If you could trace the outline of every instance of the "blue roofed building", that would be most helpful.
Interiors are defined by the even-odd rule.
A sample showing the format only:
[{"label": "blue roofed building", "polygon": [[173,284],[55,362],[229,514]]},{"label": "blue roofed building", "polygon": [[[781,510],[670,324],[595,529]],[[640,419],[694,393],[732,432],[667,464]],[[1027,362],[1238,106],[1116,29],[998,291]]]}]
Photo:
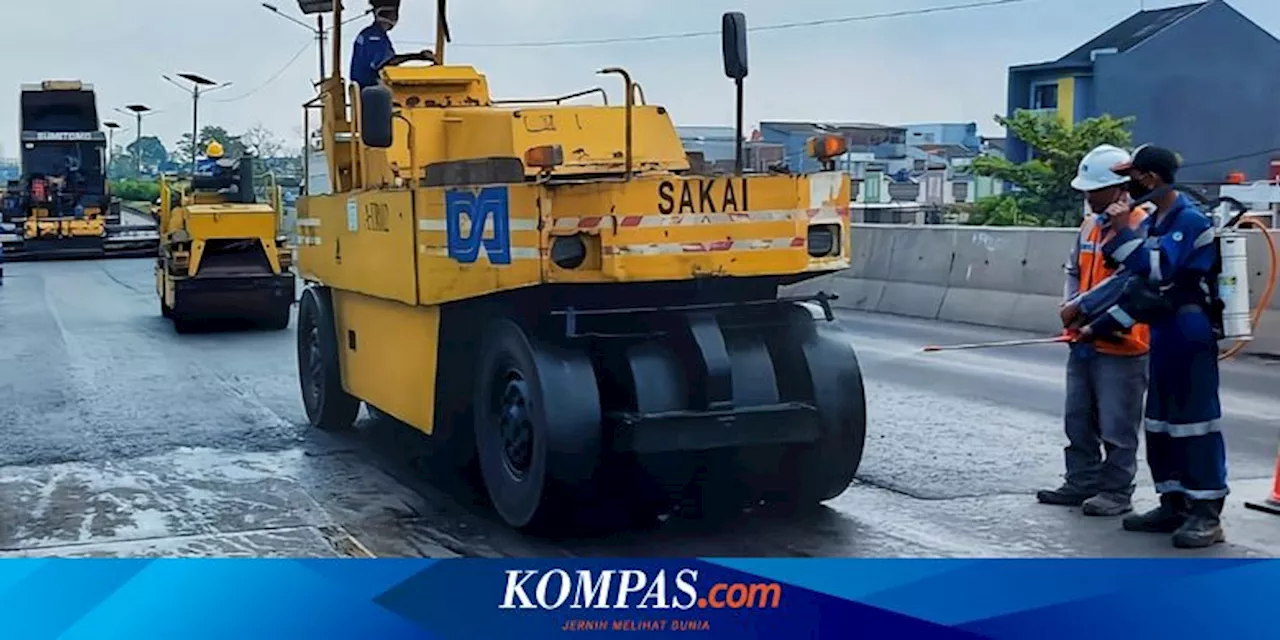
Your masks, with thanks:
[{"label": "blue roofed building", "polygon": [[850,155],[859,163],[869,158],[878,168],[892,173],[909,166],[906,138],[907,128],[865,123],[833,123],[766,121],[759,123],[760,139],[766,143],[782,145],[783,162],[794,172],[813,172],[821,169],[820,164],[806,154],[806,143],[812,136],[831,134],[844,135]]},{"label": "blue roofed building", "polygon": [[[731,126],[677,126],[677,132],[686,153],[689,157],[692,166],[699,166],[702,170],[714,173],[733,171],[736,158],[736,129]],[[750,172],[766,172],[770,167],[783,163],[783,151],[781,145],[772,144],[759,140],[758,133],[743,141],[743,170]]]},{"label": "blue roofed building", "polygon": [[934,123],[912,124],[906,125],[906,143],[912,146],[929,145],[958,146],[978,151],[981,147],[981,140],[979,136],[977,123]]},{"label": "blue roofed building", "polygon": [[[1054,61],[1010,67],[1008,71],[1007,114],[1027,109],[1053,114],[1071,123],[1105,114],[1136,118],[1131,130],[1136,144],[1150,143],[1173,148],[1183,156],[1185,166],[1178,179],[1188,182],[1221,182],[1229,172],[1240,171],[1251,177],[1266,178],[1274,149],[1280,148],[1280,41],[1223,0],[1210,1],[1139,12]],[[1014,162],[1026,161],[1034,152],[1010,135],[1005,153]]]},{"label": "blue roofed building", "polygon": [[736,129],[732,126],[678,126],[677,131],[686,153],[701,153],[704,159],[710,163],[734,161],[736,149]]},{"label": "blue roofed building", "polygon": [[0,188],[3,188],[3,183],[12,180],[19,180],[21,175],[20,162],[16,159],[12,159],[0,158]]}]

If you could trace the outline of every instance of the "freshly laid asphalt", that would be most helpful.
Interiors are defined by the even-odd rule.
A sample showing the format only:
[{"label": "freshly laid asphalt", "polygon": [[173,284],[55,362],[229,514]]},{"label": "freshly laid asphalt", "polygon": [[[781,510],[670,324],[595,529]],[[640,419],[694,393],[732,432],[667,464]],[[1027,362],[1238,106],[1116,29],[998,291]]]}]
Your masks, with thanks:
[{"label": "freshly laid asphalt", "polygon": [[[1224,366],[1223,390],[1233,490],[1226,515],[1229,543],[1196,552],[1175,551],[1166,537],[1122,532],[1116,519],[1083,517],[1078,510],[1037,505],[1033,493],[1060,482],[1063,440],[1061,422],[1065,350],[1060,345],[921,354],[921,345],[1019,338],[1020,333],[886,316],[842,313],[864,371],[869,407],[869,438],[858,482],[824,509],[800,517],[751,512],[728,524],[671,519],[656,527],[572,540],[538,539],[508,531],[474,493],[421,467],[418,434],[365,420],[352,434],[321,434],[306,427],[296,376],[294,332],[247,331],[178,336],[159,313],[149,259],[8,264],[0,291],[0,556],[527,556],[531,555],[892,557],[1277,556],[1280,552],[1280,517],[1243,509],[1243,501],[1264,499],[1270,489],[1280,437],[1280,366],[1242,359]],[[1140,509],[1154,503],[1144,467],[1138,494]]]}]

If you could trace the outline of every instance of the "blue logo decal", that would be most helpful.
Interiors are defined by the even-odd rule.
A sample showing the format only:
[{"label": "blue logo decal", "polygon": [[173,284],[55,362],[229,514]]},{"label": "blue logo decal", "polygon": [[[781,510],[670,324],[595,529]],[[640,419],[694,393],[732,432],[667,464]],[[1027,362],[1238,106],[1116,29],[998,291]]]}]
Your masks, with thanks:
[{"label": "blue logo decal", "polygon": [[[511,265],[511,242],[509,228],[509,200],[507,187],[485,187],[476,192],[469,189],[446,190],[445,199],[448,256],[461,263],[469,264],[477,261],[482,247],[491,264]],[[492,220],[493,237],[485,239],[483,232]],[[464,216],[469,225],[464,236]]]}]

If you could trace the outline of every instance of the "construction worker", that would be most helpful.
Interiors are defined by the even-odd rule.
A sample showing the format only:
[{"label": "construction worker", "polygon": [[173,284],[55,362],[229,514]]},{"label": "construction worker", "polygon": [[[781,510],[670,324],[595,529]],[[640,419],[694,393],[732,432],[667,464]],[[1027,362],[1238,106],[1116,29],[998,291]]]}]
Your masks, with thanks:
[{"label": "construction worker", "polygon": [[[1147,375],[1148,329],[1142,324],[1104,340],[1072,343],[1068,357],[1064,425],[1068,445],[1065,449],[1065,482],[1059,489],[1040,491],[1036,496],[1040,503],[1067,506],[1082,506],[1083,513],[1090,516],[1117,516],[1131,511]],[[1084,218],[1067,264],[1063,319],[1068,328],[1081,311],[1078,296],[1092,289],[1113,275],[1113,270],[1099,254],[1100,246],[1115,235],[1103,213],[1114,204],[1127,202],[1129,176],[1115,173],[1111,168],[1130,161],[1129,153],[1113,145],[1101,145],[1082,158],[1071,187],[1084,193],[1089,213]],[[1130,229],[1139,229],[1147,214],[1140,210],[1129,218]]]},{"label": "construction worker", "polygon": [[1219,396],[1218,348],[1211,283],[1218,259],[1213,223],[1190,199],[1172,188],[1180,161],[1172,151],[1148,145],[1136,151],[1130,162],[1115,167],[1130,177],[1131,192],[1138,200],[1154,203],[1157,211],[1146,220],[1147,239],[1129,229],[1128,208],[1108,208],[1115,236],[1103,244],[1103,253],[1130,273],[1129,296],[1097,316],[1082,334],[1100,334],[1132,324],[1134,314],[1150,318],[1150,383],[1145,412],[1146,454],[1161,505],[1146,513],[1125,518],[1122,526],[1129,531],[1170,534],[1176,548],[1201,548],[1225,541],[1220,515],[1229,492]]},{"label": "construction worker", "polygon": [[434,55],[428,50],[413,54],[397,55],[388,33],[398,24],[399,0],[371,0],[375,21],[358,34],[353,47],[350,75],[353,82],[363,89],[380,83],[380,71],[385,66],[394,66],[409,60],[420,59],[434,62]]},{"label": "construction worker", "polygon": [[196,174],[211,176],[217,175],[220,169],[219,162],[223,159],[224,153],[224,149],[220,142],[213,140],[208,143],[205,152],[205,158],[197,160],[196,170]]},{"label": "construction worker", "polygon": [[398,3],[389,6],[384,2],[372,1],[374,22],[360,32],[354,42],[350,74],[351,80],[362,88],[378,85],[380,69],[396,55],[388,33],[398,23]]}]

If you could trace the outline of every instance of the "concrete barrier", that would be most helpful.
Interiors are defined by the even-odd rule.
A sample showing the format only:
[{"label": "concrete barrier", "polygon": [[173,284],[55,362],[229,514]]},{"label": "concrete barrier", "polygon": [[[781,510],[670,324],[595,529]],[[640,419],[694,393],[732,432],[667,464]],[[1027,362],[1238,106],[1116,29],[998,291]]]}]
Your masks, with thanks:
[{"label": "concrete barrier", "polygon": [[[1052,334],[1061,329],[1057,313],[1064,286],[1064,268],[1077,232],[1073,229],[853,224],[854,254],[851,269],[791,287],[793,293],[808,293],[823,289],[840,295],[835,305],[840,308],[969,323]],[[1280,296],[1276,296],[1246,353],[1280,355]],[[1255,306],[1266,284],[1269,266],[1267,248],[1260,232],[1249,231],[1250,290]],[[1280,245],[1280,232],[1272,231],[1272,238]]]}]

